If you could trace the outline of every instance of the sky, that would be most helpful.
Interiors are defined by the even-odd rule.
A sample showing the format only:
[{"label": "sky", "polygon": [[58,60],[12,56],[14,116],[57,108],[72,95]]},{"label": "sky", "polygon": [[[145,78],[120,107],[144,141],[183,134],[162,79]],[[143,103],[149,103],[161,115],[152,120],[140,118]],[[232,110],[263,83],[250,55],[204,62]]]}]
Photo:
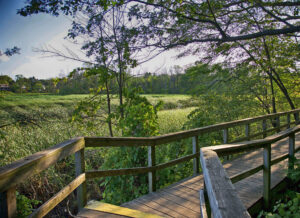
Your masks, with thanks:
[{"label": "sky", "polygon": [[[0,56],[0,75],[8,75],[14,79],[15,75],[21,74],[26,77],[35,77],[39,79],[47,79],[69,74],[75,68],[82,66],[82,63],[55,57],[50,57],[38,52],[35,52],[34,49],[49,46],[62,51],[66,47],[73,51],[79,50],[80,46],[76,45],[65,39],[68,30],[71,26],[71,21],[69,17],[63,16],[56,17],[45,14],[40,14],[24,17],[17,15],[17,9],[22,8],[25,4],[25,0],[0,0],[0,51],[16,46],[21,48],[21,54],[9,57],[5,56]],[[175,57],[177,52],[170,51],[159,56],[152,60],[137,67],[133,72],[139,74],[146,72],[158,73],[175,65],[184,66],[193,63],[198,59],[195,57],[188,57],[177,60]]]}]

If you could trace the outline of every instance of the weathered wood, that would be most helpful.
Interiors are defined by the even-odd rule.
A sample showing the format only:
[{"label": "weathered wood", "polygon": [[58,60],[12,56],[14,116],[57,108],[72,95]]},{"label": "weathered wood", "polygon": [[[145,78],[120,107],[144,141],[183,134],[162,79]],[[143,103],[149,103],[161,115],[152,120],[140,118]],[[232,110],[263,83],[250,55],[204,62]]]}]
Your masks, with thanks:
[{"label": "weathered wood", "polygon": [[17,216],[16,196],[16,189],[15,187],[11,187],[11,188],[4,192],[0,193],[0,217],[3,217],[12,218]]},{"label": "weathered wood", "polygon": [[266,138],[267,136],[267,131],[266,133],[267,129],[267,121],[268,120],[264,119],[262,121],[262,128],[263,134],[263,138]]},{"label": "weathered wood", "polygon": [[[76,152],[75,155],[75,173],[76,177],[77,177],[83,173],[85,173],[85,162],[84,153],[84,149],[80,149],[82,150]],[[78,211],[83,208],[86,204],[87,202],[86,183],[87,182],[83,182],[76,190],[77,200],[78,207]]]},{"label": "weathered wood", "polygon": [[294,165],[295,153],[295,133],[291,133],[289,136],[289,153],[288,151],[289,157],[289,161],[288,165],[289,173],[294,169]]},{"label": "weathered wood", "polygon": [[155,145],[155,137],[85,137],[85,146],[88,147],[113,147],[132,146],[151,146]]},{"label": "weathered wood", "polygon": [[235,189],[223,167],[218,157],[217,153],[213,151],[208,149],[202,148],[200,152],[200,158],[206,187],[212,212],[214,218],[223,217],[251,217],[239,198]]},{"label": "weathered wood", "polygon": [[[250,137],[243,137],[236,139],[230,142],[232,143],[243,142],[247,140],[247,138],[253,138],[263,135],[263,138],[267,137],[267,133],[272,132],[277,130],[277,127],[276,127],[269,129],[265,131],[256,133],[249,136]],[[282,125],[281,124],[280,128],[284,128],[288,125],[286,124]],[[290,123],[293,124],[294,124],[294,122]]]},{"label": "weathered wood", "polygon": [[184,217],[199,217],[201,213],[197,212],[196,212],[184,206],[183,207],[184,201],[181,200],[183,199],[174,198],[167,193],[158,191],[160,192],[158,192],[152,193],[147,195],[140,198],[141,199],[148,201],[151,200],[151,202],[155,202],[159,207],[155,206],[155,210],[156,209],[159,211],[162,206],[171,210],[179,215],[179,216]]},{"label": "weathered wood", "polygon": [[148,173],[155,170],[159,170],[178,164],[182,162],[185,162],[199,156],[200,152],[197,152],[199,153],[189,155],[176,159],[173,160],[169,162],[150,167],[141,167],[122,169],[100,170],[94,170],[86,171],[86,178],[89,179],[110,176],[129,175],[135,174]]},{"label": "weathered wood", "polygon": [[288,153],[286,154],[281,155],[276,158],[271,160],[271,166],[276,164],[288,158],[289,154]]},{"label": "weathered wood", "polygon": [[[199,173],[200,163],[200,159],[199,155],[196,156],[198,157],[194,158],[193,163],[193,169],[194,175],[200,174]],[[193,150],[193,154],[198,154],[199,154],[199,150],[198,137],[196,136],[195,135],[192,139]]]},{"label": "weathered wood", "polygon": [[[191,177],[178,182],[168,187],[153,193],[151,196],[155,196],[161,192],[167,192],[170,198],[181,198],[186,204],[182,205],[196,212],[200,212],[200,207],[199,190],[203,188],[203,176],[201,175]],[[251,207],[256,201],[262,197],[263,183],[263,173],[261,171],[234,184],[234,185],[242,202],[246,208]],[[253,150],[244,154],[224,164],[223,166],[230,177],[238,174],[258,165],[263,163],[263,148],[258,150]],[[283,179],[286,173],[285,169],[287,165],[287,160],[277,166],[272,167],[272,175],[271,188],[277,186],[279,180]],[[282,141],[272,144],[272,155],[274,154],[273,161],[289,150],[287,140],[282,140]],[[165,205],[161,203],[152,208],[150,204],[145,202],[144,208],[137,205],[135,199],[132,204],[131,202],[121,205],[127,207],[128,203],[130,208],[152,213],[158,213],[157,209]],[[300,140],[300,134],[296,134],[296,148],[300,148],[298,137]],[[171,208],[175,208],[173,211],[176,211],[176,205],[174,203]],[[152,201],[152,197],[146,200],[147,202]],[[182,217],[178,213],[176,217]],[[168,214],[160,214],[159,215],[165,216]],[[178,203],[182,201],[177,200],[176,201]],[[261,206],[263,201],[261,200]],[[300,155],[299,153],[295,155]]]},{"label": "weathered wood", "polygon": [[249,123],[245,125],[245,136],[247,140],[250,140],[250,124]]},{"label": "weathered wood", "polygon": [[263,155],[263,161],[264,165],[263,170],[263,197],[264,209],[269,209],[270,205],[270,201],[271,179],[271,144],[268,144],[264,146]]},{"label": "weathered wood", "polygon": [[276,117],[276,122],[277,132],[280,132],[281,129],[280,124],[280,116]]},{"label": "weathered wood", "polygon": [[214,151],[218,153],[217,154],[221,156],[243,152],[264,147],[265,144],[270,144],[280,140],[287,137],[292,133],[295,133],[300,131],[300,125],[291,128],[283,131],[274,135],[268,137],[264,139],[261,139],[244,142],[233,144],[219,145],[215,146],[211,146],[208,148]]},{"label": "weathered wood", "polygon": [[226,144],[230,141],[229,140],[228,128],[224,129],[223,130],[223,143]]},{"label": "weathered wood", "polygon": [[290,114],[287,114],[287,129],[289,129],[291,124]]},{"label": "weathered wood", "polygon": [[263,169],[263,165],[259,165],[259,166],[252,168],[248,170],[244,171],[241,173],[231,176],[230,178],[233,184],[234,183],[235,183],[248,177],[258,172]]},{"label": "weathered wood", "polygon": [[81,138],[77,138],[69,140],[52,147],[48,149],[34,154],[30,156],[24,158],[9,165],[0,168],[0,193],[12,187],[25,180],[29,177],[42,171],[46,169],[60,160],[78,151],[84,147],[84,140],[81,136]]},{"label": "weathered wood", "polygon": [[[226,144],[230,141],[229,140],[228,128],[224,129],[223,130],[223,143]],[[229,160],[229,156],[224,156],[225,161],[226,160]]]},{"label": "weathered wood", "polygon": [[201,218],[208,218],[206,208],[205,200],[204,196],[204,192],[202,188],[199,192],[200,200],[200,206],[201,214]]},{"label": "weathered wood", "polygon": [[[156,191],[156,170],[153,170],[148,173],[148,185],[149,191],[150,193]],[[155,146],[148,146],[148,167],[152,167],[156,165],[155,154]]]},{"label": "weathered wood", "polygon": [[97,201],[91,201],[85,208],[87,209],[94,210],[111,214],[113,214],[127,217],[140,218],[162,218],[162,217],[155,214],[153,214],[142,212],[138,210],[135,210],[124,207],[122,207],[106,203]]},{"label": "weathered wood", "polygon": [[70,183],[47,201],[37,209],[30,215],[30,218],[37,217],[42,217],[49,213],[51,210],[63,200],[79,186],[86,180],[85,175],[86,174],[82,174],[77,177]]}]

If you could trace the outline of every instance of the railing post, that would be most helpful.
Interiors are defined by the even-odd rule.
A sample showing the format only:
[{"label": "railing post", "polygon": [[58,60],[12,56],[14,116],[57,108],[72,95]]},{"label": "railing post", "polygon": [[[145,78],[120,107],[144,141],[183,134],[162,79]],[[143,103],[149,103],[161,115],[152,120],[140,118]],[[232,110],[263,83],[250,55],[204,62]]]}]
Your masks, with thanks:
[{"label": "railing post", "polygon": [[276,122],[277,132],[280,132],[280,117],[279,115],[276,119]]},{"label": "railing post", "polygon": [[267,137],[267,132],[266,134],[267,128],[267,120],[264,119],[262,122],[262,128],[263,134],[263,138]]},{"label": "railing post", "polygon": [[294,162],[295,146],[295,133],[291,133],[289,136],[289,159],[288,170],[290,174],[290,171],[294,169]]},{"label": "railing post", "polygon": [[248,141],[250,140],[250,125],[248,122],[245,126],[245,135]]},{"label": "railing post", "polygon": [[205,202],[206,207],[207,217],[210,218],[212,217],[210,204],[209,201],[207,190],[204,179],[203,181],[203,191]]},{"label": "railing post", "polygon": [[[228,128],[224,129],[223,130],[223,143],[226,144],[227,144],[229,140],[228,129]],[[225,156],[224,157],[225,160],[229,160],[229,155]]]},{"label": "railing post", "polygon": [[264,163],[263,172],[263,203],[264,209],[268,209],[270,205],[270,188],[271,182],[270,184],[271,178],[271,144],[268,144],[264,146],[263,155],[263,165]]},{"label": "railing post", "polygon": [[[149,193],[155,192],[156,190],[156,172],[155,170],[148,173],[148,181],[149,189]],[[155,160],[155,145],[151,146],[148,146],[148,166],[151,167],[156,165]]]},{"label": "railing post", "polygon": [[295,115],[295,123],[296,125],[300,123],[299,116],[299,112],[296,112]]},{"label": "railing post", "polygon": [[[193,169],[194,175],[195,175],[199,174],[200,160],[200,154],[198,154],[196,158],[193,159]],[[198,136],[194,136],[192,139],[193,150],[193,154],[199,153],[199,147],[198,140]]]},{"label": "railing post", "polygon": [[287,114],[287,129],[291,128],[290,127],[290,114]]},{"label": "railing post", "polygon": [[12,218],[17,216],[16,196],[16,188],[14,187],[11,188],[2,193],[0,193],[0,217],[3,217]]},{"label": "railing post", "polygon": [[[75,173],[76,177],[83,173],[85,173],[85,162],[84,153],[84,149],[81,149],[75,153]],[[76,189],[77,197],[78,210],[82,209],[86,204],[87,203],[86,186],[86,182],[84,182]]]}]

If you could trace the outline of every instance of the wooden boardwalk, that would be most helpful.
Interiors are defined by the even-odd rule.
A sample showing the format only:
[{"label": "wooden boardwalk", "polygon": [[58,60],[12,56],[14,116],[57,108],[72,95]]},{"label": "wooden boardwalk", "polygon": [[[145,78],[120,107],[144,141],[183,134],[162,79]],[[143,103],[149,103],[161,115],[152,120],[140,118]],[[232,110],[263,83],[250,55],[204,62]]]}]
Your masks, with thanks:
[{"label": "wooden boardwalk", "polygon": [[[123,207],[129,208],[152,214],[156,214],[163,217],[200,217],[200,209],[199,190],[203,188],[203,178],[202,174],[197,176],[191,177],[174,184],[166,188],[139,198],[121,205]],[[254,203],[262,197],[263,183],[263,178],[262,171],[261,171],[249,177],[234,184],[237,190],[239,196],[246,208],[250,208]],[[223,164],[229,176],[229,177],[259,165],[262,164],[263,160],[262,149],[259,149],[240,156]],[[286,176],[287,160],[286,160],[272,166],[271,187],[275,187]],[[288,139],[286,138],[272,145],[272,159],[288,152]],[[78,217],[123,217],[111,214],[106,214],[92,210],[84,209],[78,215]],[[296,134],[296,148],[300,147],[300,134]],[[295,157],[300,158],[299,152]]]}]

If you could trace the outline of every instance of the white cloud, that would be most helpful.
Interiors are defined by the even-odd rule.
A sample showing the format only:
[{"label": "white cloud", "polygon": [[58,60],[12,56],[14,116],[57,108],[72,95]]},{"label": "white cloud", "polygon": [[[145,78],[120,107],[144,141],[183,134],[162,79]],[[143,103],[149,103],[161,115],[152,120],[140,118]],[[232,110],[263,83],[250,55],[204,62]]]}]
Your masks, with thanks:
[{"label": "white cloud", "polygon": [[[26,56],[27,62],[16,67],[12,72],[13,75],[23,74],[26,77],[31,77],[33,76],[40,79],[44,79],[56,77],[60,74],[64,74],[66,75],[75,68],[82,66],[82,62],[67,59],[47,54],[44,54],[37,52],[36,55],[30,56]],[[84,54],[80,51],[80,45],[72,43],[64,38],[66,36],[66,32],[58,34],[49,41],[42,45],[40,45],[38,49],[43,48],[47,48],[51,50],[53,48],[61,52],[67,53],[67,48],[78,55],[80,58],[84,58]]]},{"label": "white cloud", "polygon": [[8,58],[10,57],[4,54],[1,54],[1,51],[0,53],[0,64],[1,62],[5,62],[9,61],[10,58]]}]

